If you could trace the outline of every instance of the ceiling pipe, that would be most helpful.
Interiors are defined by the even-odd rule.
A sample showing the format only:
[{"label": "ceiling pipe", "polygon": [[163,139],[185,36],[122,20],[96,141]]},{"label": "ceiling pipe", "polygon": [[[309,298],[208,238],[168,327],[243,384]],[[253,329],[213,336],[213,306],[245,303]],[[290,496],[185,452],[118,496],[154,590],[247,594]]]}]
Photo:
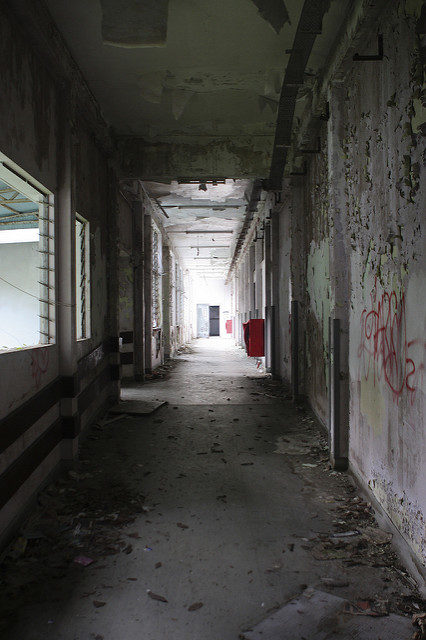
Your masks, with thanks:
[{"label": "ceiling pipe", "polygon": [[243,224],[237,240],[233,255],[226,280],[226,284],[228,284],[234,267],[237,261],[244,243],[245,238],[261,197],[262,187],[263,182],[259,178],[253,182],[253,186],[248,204],[247,205],[246,212]]},{"label": "ceiling pipe", "polygon": [[268,190],[281,191],[288,150],[291,145],[291,140],[295,107],[299,87],[303,85],[305,70],[317,36],[321,33],[323,17],[329,8],[330,0],[305,0],[300,17],[284,78],[279,101],[277,119],[269,180],[267,186]]}]

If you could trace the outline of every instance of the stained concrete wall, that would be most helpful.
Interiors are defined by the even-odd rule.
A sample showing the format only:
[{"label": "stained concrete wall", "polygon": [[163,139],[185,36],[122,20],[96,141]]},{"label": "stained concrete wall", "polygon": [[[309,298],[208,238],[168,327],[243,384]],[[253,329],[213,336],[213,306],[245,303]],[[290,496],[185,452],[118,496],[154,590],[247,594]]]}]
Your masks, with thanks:
[{"label": "stained concrete wall", "polygon": [[[300,159],[306,160],[306,175],[285,178],[282,195],[283,203],[274,209],[279,218],[279,328],[276,342],[278,375],[291,380],[290,360],[292,336],[288,334],[291,318],[290,299],[299,301],[299,346],[300,388],[326,428],[338,429],[351,469],[372,495],[406,541],[419,567],[425,567],[426,468],[424,462],[426,453],[424,368],[426,355],[424,338],[426,321],[422,302],[425,296],[425,260],[420,227],[424,221],[425,173],[422,157],[426,130],[424,107],[421,103],[424,87],[424,20],[419,20],[421,3],[398,1],[379,18],[387,55],[382,60],[353,62],[353,49],[328,85],[329,122],[311,122],[311,139],[297,143],[312,149],[318,136],[321,142],[318,152],[299,157],[298,173],[302,173]],[[333,400],[329,373],[333,360],[329,338],[329,318],[340,320],[340,358],[338,376],[340,417],[337,425],[333,425]],[[361,46],[367,53],[377,49],[377,27],[364,32]]]},{"label": "stained concrete wall", "polygon": [[[425,338],[426,323],[424,302],[426,291],[424,244],[421,237],[421,225],[425,220],[426,173],[422,159],[426,134],[425,111],[421,104],[421,92],[424,88],[424,49],[421,44],[425,29],[416,15],[416,3],[400,2],[382,17],[381,27],[386,44],[387,60],[382,64],[354,65],[348,76],[343,104],[344,135],[341,142],[345,171],[345,198],[350,256],[350,443],[349,454],[352,467],[368,486],[414,551],[420,562],[426,565],[426,431],[424,427],[425,393],[423,375],[426,351]],[[368,46],[373,46],[375,36],[373,32]]]},{"label": "stained concrete wall", "polygon": [[[53,194],[51,198],[55,220],[55,250],[56,322],[55,343],[0,354],[0,445],[1,455],[0,478],[1,495],[0,514],[0,542],[7,536],[41,485],[63,459],[76,455],[80,431],[118,392],[111,363],[118,341],[116,318],[117,297],[115,291],[116,259],[115,254],[116,222],[114,182],[105,147],[109,132],[96,112],[96,106],[47,14],[39,4],[10,3],[6,10],[4,2],[0,8],[0,33],[3,87],[0,96],[0,149],[13,170],[25,172],[25,179],[37,181]],[[75,341],[75,215],[76,211],[90,221],[91,286],[91,335],[87,340]]]}]

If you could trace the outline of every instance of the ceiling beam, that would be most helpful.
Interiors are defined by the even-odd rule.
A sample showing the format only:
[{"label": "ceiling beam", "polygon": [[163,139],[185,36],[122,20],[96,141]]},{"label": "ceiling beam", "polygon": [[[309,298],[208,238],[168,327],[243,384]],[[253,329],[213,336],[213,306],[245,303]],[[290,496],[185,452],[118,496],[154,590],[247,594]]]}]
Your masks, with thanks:
[{"label": "ceiling beam", "polygon": [[281,190],[288,149],[291,145],[294,114],[298,91],[304,82],[304,73],[316,39],[317,35],[321,33],[323,16],[329,8],[330,0],[305,0],[301,13],[294,40],[289,61],[284,76],[278,108],[277,121],[269,177],[268,189]]}]

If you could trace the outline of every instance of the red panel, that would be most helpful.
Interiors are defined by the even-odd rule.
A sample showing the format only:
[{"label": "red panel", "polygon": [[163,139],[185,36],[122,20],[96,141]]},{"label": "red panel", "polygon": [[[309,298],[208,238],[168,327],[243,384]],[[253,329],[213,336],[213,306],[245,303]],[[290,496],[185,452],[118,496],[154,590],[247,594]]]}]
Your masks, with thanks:
[{"label": "red panel", "polygon": [[243,323],[244,339],[248,356],[255,357],[260,357],[264,356],[264,319],[252,319],[247,322]]},{"label": "red panel", "polygon": [[232,334],[232,319],[228,319],[225,324],[226,328],[226,332],[230,334],[231,332]]}]

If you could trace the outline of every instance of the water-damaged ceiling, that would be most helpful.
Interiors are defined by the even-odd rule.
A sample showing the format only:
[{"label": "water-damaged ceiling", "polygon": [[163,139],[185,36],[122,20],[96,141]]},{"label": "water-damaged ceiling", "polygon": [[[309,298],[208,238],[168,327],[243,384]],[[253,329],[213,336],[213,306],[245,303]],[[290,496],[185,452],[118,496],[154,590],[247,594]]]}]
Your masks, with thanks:
[{"label": "water-damaged ceiling", "polygon": [[170,184],[147,182],[143,185],[156,205],[158,214],[175,251],[179,256],[182,266],[195,274],[217,277],[225,277],[230,264],[231,252],[243,221],[251,189],[251,182],[247,180],[236,180],[228,179],[215,183],[209,182],[179,183],[175,180]]},{"label": "water-damaged ceiling", "polygon": [[[269,0],[265,2],[248,0],[160,0],[91,0],[48,0],[49,9],[106,116],[119,133],[153,138],[174,135],[273,135],[276,105],[288,54],[285,50],[291,47],[302,3],[298,0]],[[270,5],[270,11],[260,14],[257,5]]]},{"label": "water-damaged ceiling", "polygon": [[[280,155],[283,141],[291,130],[294,112],[299,113],[309,104],[311,87],[325,62],[352,0],[154,0],[46,0],[53,18],[100,105],[105,118],[113,127],[117,136],[118,159],[117,168],[121,177],[145,180],[145,187],[156,203],[163,223],[185,267],[201,273],[226,275],[236,238],[241,228],[254,179],[270,176],[272,158]],[[291,108],[282,101],[286,91],[294,97]],[[277,118],[284,111],[287,122],[277,128]]]},{"label": "water-damaged ceiling", "polygon": [[[121,138],[119,146],[122,154],[121,170],[124,177],[165,180],[187,176],[205,178],[209,176],[249,178],[266,177],[270,167],[281,87],[304,3],[298,0],[161,0],[47,0],[48,7],[107,119]],[[347,0],[330,0],[318,0],[312,4],[325,7],[327,12],[322,39],[326,54],[347,7]],[[309,58],[307,83],[324,58],[324,48],[319,45]]]}]

